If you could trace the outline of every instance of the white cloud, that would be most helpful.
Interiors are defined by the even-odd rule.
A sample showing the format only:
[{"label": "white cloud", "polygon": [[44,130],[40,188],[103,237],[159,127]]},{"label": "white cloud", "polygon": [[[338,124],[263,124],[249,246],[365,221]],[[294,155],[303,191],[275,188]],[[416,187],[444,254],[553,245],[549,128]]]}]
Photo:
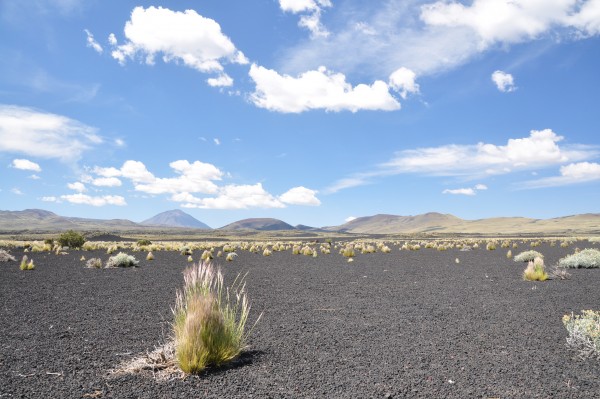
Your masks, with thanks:
[{"label": "white cloud", "polygon": [[37,180],[41,179],[41,177],[35,174],[33,174],[28,177],[33,180]]},{"label": "white cloud", "polygon": [[560,176],[551,177],[525,182],[521,186],[525,188],[535,188],[561,186],[600,180],[600,163],[581,162],[579,163],[573,163],[566,165],[560,167]]},{"label": "white cloud", "polygon": [[96,129],[64,116],[35,110],[31,108],[9,105],[0,105],[0,152],[20,153],[35,157],[46,158],[53,158],[65,161],[74,161],[80,159],[83,153],[102,143],[102,139],[96,134]]},{"label": "white cloud", "polygon": [[248,60],[221,31],[220,25],[212,19],[203,17],[193,10],[179,12],[160,7],[152,7],[144,8],[140,6],[133,9],[130,19],[125,26],[124,31],[127,41],[119,46],[113,34],[109,39],[113,46],[112,56],[123,65],[127,59],[142,58],[146,64],[154,64],[156,56],[162,54],[163,62],[180,62],[189,67],[202,72],[218,72],[220,77],[209,81],[209,85],[226,85],[228,76],[223,73],[223,62],[228,62],[240,64],[247,64]]},{"label": "white cloud", "polygon": [[[480,178],[493,175],[506,174],[519,171],[546,168],[567,163],[587,160],[596,157],[599,153],[598,146],[593,146],[576,144],[570,145],[558,145],[564,138],[556,134],[550,128],[540,131],[532,130],[529,136],[524,138],[509,139],[505,145],[499,145],[481,142],[473,145],[457,145],[453,144],[436,147],[419,148],[400,151],[389,161],[379,165],[376,169],[366,172],[359,173],[340,179],[329,186],[324,192],[329,193],[334,193],[344,189],[368,184],[375,178],[403,174],[418,174],[434,176],[450,176],[471,179]],[[473,190],[483,190],[488,187],[482,184],[477,184]]]},{"label": "white cloud", "polygon": [[91,196],[79,193],[78,194],[66,195],[62,195],[60,198],[74,204],[78,204],[89,205],[98,207],[108,205],[124,206],[127,205],[125,199],[121,196],[114,196],[110,195],[102,196]]},{"label": "white cloud", "polygon": [[395,110],[400,109],[400,104],[389,92],[388,85],[382,81],[375,81],[372,85],[360,84],[354,87],[346,82],[346,78],[343,74],[330,72],[324,67],[303,73],[296,78],[288,75],[281,75],[276,71],[252,64],[250,71],[250,76],[256,84],[256,90],[251,96],[252,102],[259,107],[274,111],[286,113],[298,113],[313,109],[322,109],[335,112],[346,110],[353,112],[360,110]]},{"label": "white cloud", "polygon": [[84,29],[85,34],[86,32],[87,38],[87,47],[94,49],[97,53],[102,54],[103,50],[102,46],[95,40],[93,35],[88,29]]},{"label": "white cloud", "polygon": [[354,217],[355,216],[349,216],[351,217],[347,217],[344,221],[346,222],[350,222],[358,218]]},{"label": "white cloud", "polygon": [[401,67],[392,73],[389,78],[389,86],[396,91],[399,92],[402,98],[406,99],[408,94],[415,94],[419,93],[420,88],[416,81],[416,74],[411,70],[405,67]]},{"label": "white cloud", "polygon": [[289,190],[280,196],[279,197],[280,201],[286,204],[296,205],[319,206],[322,202],[316,197],[317,191],[300,186],[299,187],[295,187]]},{"label": "white cloud", "polygon": [[93,173],[103,177],[115,177],[122,176],[122,174],[120,170],[113,167],[104,168],[98,167],[93,168]]},{"label": "white cloud", "polygon": [[121,148],[126,146],[126,144],[124,140],[119,138],[115,138],[117,139],[114,139],[114,143],[116,146]]},{"label": "white cloud", "polygon": [[549,129],[538,131],[532,130],[529,137],[514,139],[509,139],[506,145],[499,145],[484,143],[479,143],[475,145],[452,145],[406,150],[397,153],[395,158],[381,166],[394,173],[414,173],[444,176],[472,176],[503,174],[516,170],[530,169],[555,165],[578,160],[588,159],[596,154],[597,150],[588,146],[567,146],[561,147],[557,144],[564,139]]},{"label": "white cloud", "polygon": [[13,188],[9,191],[12,191],[10,192],[16,195],[24,195],[24,193],[18,188]]},{"label": "white cloud", "polygon": [[41,198],[41,201],[46,202],[59,202],[59,199],[57,197],[53,196],[45,196]]},{"label": "white cloud", "polygon": [[219,139],[218,138],[214,138],[213,141],[215,145],[220,145],[221,143]]},{"label": "white cloud", "polygon": [[37,163],[30,161],[26,159],[14,159],[12,162],[11,167],[15,168],[15,169],[31,171],[37,172],[41,172],[41,167]]},{"label": "white cloud", "polygon": [[443,194],[462,195],[473,196],[476,194],[474,189],[470,188],[461,188],[459,189],[447,189],[443,190]]},{"label": "white cloud", "polygon": [[122,184],[121,180],[115,177],[100,177],[102,178],[97,178],[92,180],[92,184],[96,186],[105,187],[120,187]]},{"label": "white cloud", "polygon": [[471,188],[447,189],[443,190],[442,192],[443,194],[462,195],[472,196],[476,195],[476,191],[483,190],[487,190],[488,188],[486,185],[482,184],[478,184]]},{"label": "white cloud", "polygon": [[600,34],[600,0],[482,0],[458,1],[388,0],[378,3],[376,7],[358,7],[356,2],[341,2],[330,12],[339,14],[331,21],[344,21],[329,24],[330,36],[325,40],[305,40],[283,51],[279,58],[278,69],[289,74],[314,69],[321,64],[350,76],[358,74],[369,79],[379,79],[390,74],[400,66],[408,68],[421,77],[442,72],[463,64],[484,51],[505,49],[512,44],[547,38],[553,42],[583,38]]},{"label": "white cloud", "polygon": [[111,46],[117,46],[118,42],[114,33],[110,33],[108,37],[108,41]]},{"label": "white cloud", "polygon": [[499,70],[492,73],[491,78],[500,92],[511,92],[516,90],[516,87],[514,83],[514,79],[512,75]]},{"label": "white cloud", "polygon": [[216,197],[200,198],[195,197],[187,193],[172,196],[172,200],[185,203],[181,207],[190,208],[217,209],[237,209],[260,208],[284,208],[285,206],[282,202],[264,190],[261,183],[257,183],[253,185],[228,185],[220,188],[219,193]]},{"label": "white cloud", "polygon": [[76,191],[80,193],[87,191],[87,189],[83,183],[79,182],[76,182],[72,183],[68,183],[67,186],[70,189]]},{"label": "white cloud", "polygon": [[233,85],[233,79],[229,76],[228,75],[223,73],[216,78],[211,78],[207,79],[207,83],[212,87],[229,87]]},{"label": "white cloud", "polygon": [[279,0],[280,8],[285,12],[290,12],[295,14],[304,13],[300,18],[298,25],[309,30],[313,38],[320,37],[328,37],[330,33],[321,23],[321,14],[324,8],[332,7],[332,4],[330,0]]}]

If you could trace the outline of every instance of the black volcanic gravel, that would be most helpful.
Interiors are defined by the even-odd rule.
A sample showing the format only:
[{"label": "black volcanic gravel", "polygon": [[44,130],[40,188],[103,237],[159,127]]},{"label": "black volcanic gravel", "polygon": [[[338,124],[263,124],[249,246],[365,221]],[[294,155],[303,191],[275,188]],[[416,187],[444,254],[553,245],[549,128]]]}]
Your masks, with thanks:
[{"label": "black volcanic gravel", "polygon": [[[287,398],[304,397],[355,398],[445,397],[456,398],[600,398],[600,361],[580,359],[565,344],[566,332],[561,320],[564,314],[585,309],[600,309],[600,269],[573,270],[571,279],[528,283],[520,277],[525,266],[506,259],[506,250],[440,251],[425,249],[416,252],[394,250],[393,254],[358,255],[352,264],[338,254],[309,257],[276,252],[270,257],[242,252],[232,264],[219,260],[230,283],[237,273],[248,271],[247,287],[253,307],[252,322],[261,311],[265,313],[250,340],[250,349],[231,367],[205,372],[202,376],[159,382],[149,374],[108,377],[108,371],[123,361],[160,345],[168,333],[176,290],[183,285],[182,271],[188,264],[185,257],[175,252],[155,252],[155,261],[145,261],[145,253],[133,253],[140,261],[140,267],[127,269],[86,269],[80,256],[108,258],[105,252],[72,251],[67,255],[28,253],[38,267],[33,271],[20,271],[17,262],[0,263],[0,398],[72,398],[91,397],[114,398]],[[574,249],[544,246],[536,248],[546,256],[546,265],[552,265]],[[23,253],[13,249],[13,253],[19,260]],[[513,254],[529,248],[521,245]]]}]

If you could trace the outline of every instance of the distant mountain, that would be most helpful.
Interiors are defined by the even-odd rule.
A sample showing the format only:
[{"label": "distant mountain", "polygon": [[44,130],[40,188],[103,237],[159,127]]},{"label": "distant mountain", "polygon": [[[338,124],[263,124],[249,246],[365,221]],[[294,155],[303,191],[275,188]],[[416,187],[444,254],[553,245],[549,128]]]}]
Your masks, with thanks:
[{"label": "distant mountain", "polygon": [[271,218],[251,218],[238,221],[227,225],[220,228],[220,230],[247,230],[270,231],[295,230],[294,227],[280,220]]},{"label": "distant mountain", "polygon": [[449,214],[430,213],[413,216],[377,215],[357,218],[340,226],[326,227],[326,230],[352,233],[371,234],[432,233],[430,232],[445,233],[485,234],[521,234],[550,233],[573,234],[585,232],[596,234],[600,233],[600,214],[585,214],[549,219],[535,219],[519,217],[490,218],[475,220],[465,220]]},{"label": "distant mountain", "polygon": [[212,228],[190,215],[180,210],[176,209],[160,213],[140,223],[140,224],[145,225],[172,227],[183,227],[205,229],[210,229]]},{"label": "distant mountain", "polygon": [[295,229],[300,231],[315,232],[326,232],[328,231],[321,228],[318,228],[300,224],[299,224],[294,227]]},{"label": "distant mountain", "polygon": [[0,230],[5,231],[24,231],[28,230],[51,231],[62,231],[71,229],[88,230],[104,230],[108,229],[115,230],[121,230],[134,229],[140,226],[132,221],[121,219],[117,219],[105,220],[59,216],[52,212],[38,209],[27,209],[22,211],[0,211]]}]

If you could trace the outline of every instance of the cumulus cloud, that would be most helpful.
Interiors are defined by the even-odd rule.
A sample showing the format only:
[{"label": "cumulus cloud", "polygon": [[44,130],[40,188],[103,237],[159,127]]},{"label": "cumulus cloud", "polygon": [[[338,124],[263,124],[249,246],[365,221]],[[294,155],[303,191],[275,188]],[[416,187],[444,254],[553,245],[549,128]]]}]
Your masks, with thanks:
[{"label": "cumulus cloud", "polygon": [[185,203],[181,207],[188,208],[217,209],[237,209],[260,208],[285,208],[284,204],[272,195],[265,191],[260,182],[253,185],[228,185],[220,188],[219,193],[216,197],[197,198],[187,193],[183,193],[172,197],[172,200]]},{"label": "cumulus cloud", "polygon": [[406,99],[408,94],[415,94],[419,93],[420,88],[416,81],[416,74],[411,70],[405,67],[401,67],[392,73],[389,78],[389,86],[400,94],[403,99]]},{"label": "cumulus cloud", "polygon": [[41,197],[41,201],[46,202],[59,202],[59,199],[57,197],[53,196],[43,196],[45,197]]},{"label": "cumulus cloud", "polygon": [[80,193],[87,191],[87,189],[83,183],[81,182],[76,182],[72,183],[68,183],[67,186],[70,189],[76,191]]},{"label": "cumulus cloud", "polygon": [[30,161],[26,159],[14,159],[12,162],[11,167],[15,168],[15,169],[31,171],[37,172],[41,172],[41,167],[37,163]]},{"label": "cumulus cloud", "polygon": [[[422,175],[460,177],[464,179],[474,179],[526,170],[541,169],[591,159],[599,155],[598,146],[576,144],[568,145],[558,145],[565,139],[549,129],[538,131],[533,129],[528,137],[509,139],[505,145],[500,145],[482,142],[470,145],[447,145],[404,150],[397,152],[393,158],[370,171],[359,173],[341,179],[328,186],[325,193],[334,193],[344,189],[369,184],[373,179],[400,174],[418,174]],[[482,191],[488,187],[480,183],[473,189]]]},{"label": "cumulus cloud", "polygon": [[86,32],[87,38],[87,47],[94,49],[97,53],[102,54],[103,50],[102,46],[95,40],[93,35],[88,29],[84,29],[85,34]]},{"label": "cumulus cloud", "polygon": [[229,76],[228,75],[223,73],[216,78],[211,78],[207,79],[207,83],[212,87],[229,87],[233,85],[233,79]]},{"label": "cumulus cloud", "polygon": [[324,8],[332,7],[332,4],[330,0],[279,0],[280,9],[286,12],[290,12],[294,14],[302,14],[298,23],[299,26],[307,29],[310,31],[313,38],[320,37],[325,37],[329,36],[329,31],[321,24],[321,14]]},{"label": "cumulus cloud", "polygon": [[445,194],[459,195],[474,196],[476,195],[476,191],[481,190],[487,190],[487,186],[486,186],[482,184],[478,184],[471,188],[447,189],[443,190],[442,193]]},{"label": "cumulus cloud", "polygon": [[212,86],[226,86],[231,84],[231,78],[223,73],[223,62],[242,64],[247,64],[248,60],[235,46],[227,36],[222,33],[220,25],[214,20],[204,17],[193,10],[187,10],[183,12],[173,11],[166,8],[152,6],[147,8],[139,6],[133,9],[130,19],[125,25],[124,32],[127,41],[119,46],[116,37],[112,33],[109,39],[113,46],[112,56],[123,65],[128,59],[141,58],[146,63],[152,65],[158,55],[162,55],[163,62],[180,62],[189,67],[204,73],[219,73],[219,77],[208,81]]},{"label": "cumulus cloud", "polygon": [[558,143],[564,139],[550,129],[545,129],[540,131],[532,130],[529,137],[513,139],[509,139],[506,145],[498,145],[480,142],[474,145],[450,145],[401,151],[390,161],[382,165],[386,169],[395,173],[414,173],[444,176],[472,176],[503,174],[517,170],[541,168],[573,161],[583,160],[594,156],[598,152],[595,148],[588,146],[565,146],[561,147]]},{"label": "cumulus cloud", "polygon": [[561,186],[600,180],[600,163],[582,162],[565,165],[560,167],[560,175],[526,182],[520,185],[524,188],[536,188]]},{"label": "cumulus cloud", "polygon": [[360,84],[354,87],[346,82],[346,78],[343,74],[330,72],[324,67],[303,73],[297,77],[282,75],[275,71],[253,64],[250,70],[250,76],[256,84],[255,92],[251,96],[251,101],[259,107],[274,111],[286,113],[298,113],[313,109],[321,109],[338,112],[344,110],[355,112],[359,110],[384,110],[388,111],[400,109],[400,103],[390,94],[388,85],[382,81],[375,81],[372,85]]},{"label": "cumulus cloud", "polygon": [[120,187],[122,184],[121,180],[115,177],[99,177],[101,178],[96,178],[92,180],[92,184],[95,186],[104,187]]},{"label": "cumulus cloud", "polygon": [[300,186],[301,187],[295,187],[289,190],[280,196],[279,197],[280,201],[286,204],[299,205],[318,206],[321,204],[320,200],[316,197],[317,191]]},{"label": "cumulus cloud", "polygon": [[68,202],[75,204],[89,205],[93,206],[98,207],[109,205],[123,206],[127,205],[125,199],[121,196],[114,196],[110,195],[102,196],[91,196],[81,193],[76,194],[68,195],[62,195],[60,198]]},{"label": "cumulus cloud", "polygon": [[499,91],[504,92],[511,92],[517,89],[514,83],[514,79],[512,75],[499,70],[497,70],[491,74],[491,79],[495,84]]},{"label": "cumulus cloud", "polygon": [[11,105],[0,105],[0,152],[20,153],[34,157],[58,159],[62,161],[75,161],[81,158],[83,153],[102,143],[102,139],[97,134],[97,130],[82,123],[64,116],[40,111],[30,108]]}]

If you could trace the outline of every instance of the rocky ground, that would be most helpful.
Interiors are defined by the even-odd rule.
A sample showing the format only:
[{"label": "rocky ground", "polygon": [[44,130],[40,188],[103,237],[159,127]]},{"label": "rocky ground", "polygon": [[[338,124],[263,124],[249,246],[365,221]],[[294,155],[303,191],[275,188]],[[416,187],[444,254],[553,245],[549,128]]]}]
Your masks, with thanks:
[{"label": "rocky ground", "polygon": [[[145,261],[145,253],[133,253],[141,263],[136,269],[86,269],[80,256],[108,258],[105,252],[71,251],[67,256],[44,253],[29,254],[37,266],[34,271],[20,271],[17,262],[0,263],[0,398],[171,398],[194,397],[225,398],[299,398],[312,397],[359,398],[441,397],[460,398],[600,398],[600,361],[578,359],[577,353],[565,346],[566,331],[561,320],[564,314],[585,309],[600,309],[600,269],[572,270],[570,279],[541,282],[524,282],[521,277],[524,266],[506,258],[506,249],[468,251],[397,251],[389,254],[358,255],[352,264],[338,254],[309,257],[276,252],[271,257],[241,252],[232,264],[217,259],[230,283],[239,272],[247,273],[247,288],[253,307],[252,319],[264,312],[242,357],[228,367],[210,370],[199,376],[161,380],[148,371],[135,374],[112,375],[109,370],[167,341],[176,290],[183,285],[182,270],[188,265],[186,257],[174,252],[156,252],[154,261]],[[546,256],[546,265],[551,265],[575,249],[544,246],[536,248]],[[23,254],[19,249],[11,251],[19,260]]]}]

